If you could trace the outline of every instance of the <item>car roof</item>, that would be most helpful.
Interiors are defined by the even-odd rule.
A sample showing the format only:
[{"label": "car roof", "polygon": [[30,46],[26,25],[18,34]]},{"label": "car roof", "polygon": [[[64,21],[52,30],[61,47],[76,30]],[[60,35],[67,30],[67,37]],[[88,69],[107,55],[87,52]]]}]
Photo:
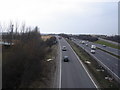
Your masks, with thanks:
[{"label": "car roof", "polygon": [[64,56],[64,58],[68,58],[68,56]]}]

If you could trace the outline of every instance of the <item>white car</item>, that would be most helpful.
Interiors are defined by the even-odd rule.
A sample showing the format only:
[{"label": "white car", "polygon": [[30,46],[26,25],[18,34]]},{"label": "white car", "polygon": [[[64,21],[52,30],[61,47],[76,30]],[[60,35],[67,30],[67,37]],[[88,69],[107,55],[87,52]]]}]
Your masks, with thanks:
[{"label": "white car", "polygon": [[95,54],[95,50],[91,50],[91,53],[94,54]]},{"label": "white car", "polygon": [[106,47],[106,45],[101,45],[104,47]]},{"label": "white car", "polygon": [[88,46],[88,44],[85,45]]}]

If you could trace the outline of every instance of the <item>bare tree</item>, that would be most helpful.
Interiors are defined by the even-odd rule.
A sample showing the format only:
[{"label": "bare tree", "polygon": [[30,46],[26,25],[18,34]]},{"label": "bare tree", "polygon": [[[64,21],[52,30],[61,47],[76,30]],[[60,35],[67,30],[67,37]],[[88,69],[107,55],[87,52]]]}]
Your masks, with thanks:
[{"label": "bare tree", "polygon": [[25,23],[22,23],[21,29],[21,33],[25,33],[25,26],[26,28]]}]

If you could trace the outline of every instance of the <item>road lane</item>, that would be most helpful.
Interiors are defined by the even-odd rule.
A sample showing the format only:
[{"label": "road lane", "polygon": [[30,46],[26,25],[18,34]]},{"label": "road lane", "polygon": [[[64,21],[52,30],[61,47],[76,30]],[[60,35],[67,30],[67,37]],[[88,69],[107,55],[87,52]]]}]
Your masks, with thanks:
[{"label": "road lane", "polygon": [[[111,47],[105,46],[107,47],[103,47],[103,45],[91,42],[87,41],[89,42],[86,41],[84,42],[90,45],[88,46],[95,45],[100,48],[107,51],[119,56],[120,56],[120,50],[118,49],[116,49]],[[76,39],[78,41],[82,41],[84,40]]]},{"label": "road lane", "polygon": [[63,62],[63,59],[62,61],[61,76],[61,88],[96,88],[96,85],[95,84],[90,78],[83,67],[82,64],[81,64],[76,56],[69,45],[68,46],[67,40],[66,42],[63,38],[59,40],[60,42],[61,47],[64,46],[68,47],[67,48],[67,51],[60,51],[62,52],[62,56],[68,56],[70,61],[68,62]]},{"label": "road lane", "polygon": [[120,50],[118,49],[113,48],[109,47],[108,46],[104,47],[100,44],[98,44],[90,42],[91,46],[93,44],[102,49],[112,53],[116,55],[120,56],[119,53],[120,55]]}]

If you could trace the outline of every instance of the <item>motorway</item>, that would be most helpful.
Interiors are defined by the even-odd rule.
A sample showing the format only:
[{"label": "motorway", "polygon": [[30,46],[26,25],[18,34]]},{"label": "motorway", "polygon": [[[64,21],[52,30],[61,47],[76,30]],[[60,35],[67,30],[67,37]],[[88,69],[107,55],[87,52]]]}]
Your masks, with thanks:
[{"label": "motorway", "polygon": [[[95,45],[100,48],[114,54],[119,56],[120,54],[120,50],[110,47],[106,46],[107,47],[103,47],[103,45],[91,42],[85,42],[88,43],[90,45]],[[76,40],[82,41],[84,40],[80,40],[78,39]]]},{"label": "motorway", "polygon": [[[112,73],[114,76],[120,79],[120,69],[119,62],[120,64],[120,59],[117,58],[109,54],[98,49],[97,48],[95,54],[92,54],[95,58],[108,68]],[[87,46],[84,44],[80,44],[80,40],[74,40],[72,41],[81,47],[89,53],[91,54],[90,49],[91,51],[91,43],[90,45],[88,41],[88,46]]]},{"label": "motorway", "polygon": [[90,42],[88,43],[92,45],[93,44],[102,49],[112,53],[119,56],[120,52],[120,50],[110,47],[106,46],[107,47],[103,47],[101,44],[97,44],[95,43]]},{"label": "motorway", "polygon": [[68,56],[69,60],[69,62],[65,62],[64,63],[63,58],[61,58],[60,65],[61,65],[60,68],[61,66],[60,70],[61,68],[60,73],[61,74],[60,77],[61,75],[60,80],[60,88],[97,88],[97,86],[94,81],[91,77],[82,63],[71,47],[64,38],[60,39],[59,40],[59,44],[61,49],[63,48],[61,47],[66,46],[67,50],[68,51],[62,51],[62,50],[60,52],[61,56],[60,54],[61,57],[66,56]]}]

